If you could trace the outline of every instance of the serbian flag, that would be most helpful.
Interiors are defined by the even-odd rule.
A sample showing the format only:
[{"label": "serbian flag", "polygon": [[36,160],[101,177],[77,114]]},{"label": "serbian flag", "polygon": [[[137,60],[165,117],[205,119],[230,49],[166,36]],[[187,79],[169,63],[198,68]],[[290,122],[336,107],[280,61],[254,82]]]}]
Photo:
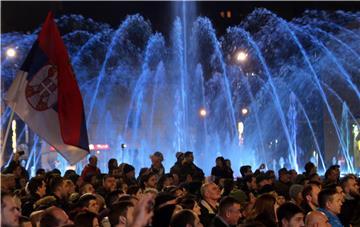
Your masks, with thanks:
[{"label": "serbian flag", "polygon": [[50,12],[35,43],[33,45],[25,61],[17,74],[15,79],[5,97],[5,101],[10,107],[30,128],[58,151],[72,165],[84,158],[89,152],[88,138],[84,111],[82,97],[73,72],[66,48],[60,35],[60,33],[53,19],[53,14]]}]

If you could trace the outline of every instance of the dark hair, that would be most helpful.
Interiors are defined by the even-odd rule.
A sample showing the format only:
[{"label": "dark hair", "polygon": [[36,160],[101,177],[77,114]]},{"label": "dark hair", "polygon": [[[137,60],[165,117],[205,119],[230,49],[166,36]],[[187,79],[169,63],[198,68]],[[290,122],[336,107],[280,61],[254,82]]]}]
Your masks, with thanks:
[{"label": "dark hair", "polygon": [[334,195],[338,193],[337,192],[335,188],[327,188],[320,191],[320,193],[318,195],[318,203],[320,208],[326,208],[326,203],[331,200],[332,200]]},{"label": "dark hair", "polygon": [[181,207],[184,209],[188,209],[192,210],[194,208],[196,201],[195,197],[196,198],[197,197],[192,196],[188,196],[184,198],[183,198],[181,202],[180,203]]},{"label": "dark hair", "polygon": [[276,200],[274,196],[270,194],[262,194],[262,195],[258,197],[255,203],[254,208],[255,214],[257,215],[261,214],[266,213],[268,217],[269,217],[275,221],[275,218],[274,205],[276,202]]},{"label": "dark hair", "polygon": [[56,174],[60,176],[61,176],[61,171],[59,169],[55,168],[51,171],[53,174]]},{"label": "dark hair", "polygon": [[119,225],[119,217],[122,216],[126,217],[126,214],[129,207],[133,207],[135,205],[130,201],[122,201],[114,204],[112,206],[108,215],[109,221],[111,225],[112,226],[116,226],[118,223]]},{"label": "dark hair", "polygon": [[282,227],[282,221],[284,218],[288,221],[295,215],[299,213],[303,213],[304,215],[304,211],[299,207],[293,203],[288,202],[283,204],[277,209],[277,214],[279,227]]},{"label": "dark hair", "polygon": [[251,171],[251,166],[249,165],[245,165],[240,167],[240,172],[243,177],[245,176],[245,173],[249,171],[250,169]]},{"label": "dark hair", "polygon": [[152,176],[156,176],[157,175],[153,172],[150,172],[146,174],[141,177],[141,185],[144,189],[145,187],[145,182],[147,182]]},{"label": "dark hair", "polygon": [[31,178],[28,184],[27,188],[29,192],[31,195],[35,195],[38,189],[38,188],[42,187],[44,180],[44,178],[40,176],[36,176],[32,178]]},{"label": "dark hair", "polygon": [[56,209],[61,209],[53,206],[48,208],[47,208],[41,218],[40,223],[40,227],[54,227],[59,225],[59,221],[55,215],[53,214],[53,210]]},{"label": "dark hair", "polygon": [[96,217],[98,220],[98,216],[95,213],[87,211],[85,212],[81,212],[77,214],[74,221],[74,225],[77,227],[86,227],[93,226],[93,221]]},{"label": "dark hair", "polygon": [[176,205],[172,204],[170,205],[166,205],[154,211],[154,215],[152,221],[152,226],[155,227],[160,227],[169,226],[171,219],[172,216],[176,207]]},{"label": "dark hair", "polygon": [[193,211],[192,211],[188,209],[184,209],[175,214],[171,219],[170,223],[170,227],[186,227],[188,223],[189,224],[192,226],[196,226],[194,224],[196,217]]},{"label": "dark hair", "polygon": [[49,190],[50,194],[54,193],[57,189],[63,182],[64,181],[62,177],[56,175],[53,177],[49,178]]},{"label": "dark hair", "polygon": [[96,200],[96,196],[92,194],[88,193],[87,193],[85,194],[84,194],[80,197],[78,201],[78,205],[81,209],[83,207],[87,207],[89,206],[89,202],[92,200]]},{"label": "dark hair", "polygon": [[113,204],[118,201],[119,197],[119,195],[121,195],[125,193],[121,190],[115,190],[111,192],[106,196],[105,200],[107,207],[111,207],[112,205]]},{"label": "dark hair", "polygon": [[137,185],[132,185],[128,187],[127,194],[132,195],[136,195],[137,193],[140,189],[141,188]]},{"label": "dark hair", "polygon": [[232,197],[227,196],[225,197],[220,201],[218,213],[221,215],[225,215],[229,208],[230,208],[235,204],[239,204],[240,206],[240,202],[234,198]]},{"label": "dark hair", "polygon": [[184,153],[184,157],[188,157],[194,154],[193,153],[192,151],[187,151]]},{"label": "dark hair", "polygon": [[165,174],[159,178],[157,185],[157,190],[160,191],[163,189],[164,185],[164,183],[167,179],[172,178],[173,178],[172,174],[168,173],[166,174]]},{"label": "dark hair", "polygon": [[36,175],[45,174],[46,173],[45,170],[46,169],[40,168],[36,171]]},{"label": "dark hair", "polygon": [[304,167],[305,171],[305,174],[308,175],[311,171],[314,167],[315,169],[315,165],[311,162],[307,162]]}]

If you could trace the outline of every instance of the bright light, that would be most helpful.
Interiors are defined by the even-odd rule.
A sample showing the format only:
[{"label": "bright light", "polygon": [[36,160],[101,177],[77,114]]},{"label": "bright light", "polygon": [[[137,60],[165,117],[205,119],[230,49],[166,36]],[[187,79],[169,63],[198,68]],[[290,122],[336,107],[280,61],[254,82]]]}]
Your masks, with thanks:
[{"label": "bright light", "polygon": [[205,117],[207,115],[207,111],[204,109],[200,109],[199,113],[201,117]]},{"label": "bright light", "polygon": [[17,126],[16,124],[16,120],[13,120],[12,123],[12,145],[13,153],[16,153],[17,149],[17,137],[16,130]]},{"label": "bright light", "polygon": [[248,54],[245,52],[241,51],[239,52],[238,52],[236,57],[237,61],[242,62],[246,61],[247,59]]},{"label": "bright light", "polygon": [[6,52],[6,55],[11,58],[15,57],[16,56],[16,52],[15,49],[11,48],[8,48]]},{"label": "bright light", "polygon": [[242,122],[238,122],[238,129],[239,141],[239,145],[243,144],[244,142],[244,123]]},{"label": "bright light", "polygon": [[246,108],[242,108],[242,110],[241,111],[243,115],[244,115],[248,114],[249,110]]}]

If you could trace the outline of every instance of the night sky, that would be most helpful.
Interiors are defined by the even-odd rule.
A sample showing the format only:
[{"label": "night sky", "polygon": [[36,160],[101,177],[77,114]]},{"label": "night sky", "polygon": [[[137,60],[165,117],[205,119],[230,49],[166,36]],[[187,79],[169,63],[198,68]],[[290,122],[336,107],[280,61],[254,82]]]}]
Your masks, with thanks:
[{"label": "night sky", "polygon": [[[23,32],[32,31],[43,23],[49,10],[55,11],[55,17],[59,17],[65,14],[80,14],[86,17],[93,18],[95,21],[107,23],[116,28],[127,15],[139,13],[151,21],[154,30],[165,33],[169,32],[169,23],[173,22],[172,9],[175,2],[169,2],[161,1],[153,2],[147,1],[143,2],[137,1],[130,2],[120,1],[110,1],[106,2],[92,1],[65,1],[37,2],[1,1],[1,33],[5,33],[15,31],[21,31]],[[198,15],[210,17],[218,33],[223,33],[228,26],[239,24],[244,17],[253,11],[256,7],[264,7],[274,12],[278,15],[287,20],[301,16],[305,9],[333,10],[360,11],[360,2],[350,2],[338,1],[326,2],[322,1],[292,2],[258,2],[241,2],[237,1],[225,2],[216,1],[208,2],[203,1],[196,3],[197,11]],[[232,13],[231,19],[225,19],[220,16],[220,11],[226,11],[231,9]]]}]

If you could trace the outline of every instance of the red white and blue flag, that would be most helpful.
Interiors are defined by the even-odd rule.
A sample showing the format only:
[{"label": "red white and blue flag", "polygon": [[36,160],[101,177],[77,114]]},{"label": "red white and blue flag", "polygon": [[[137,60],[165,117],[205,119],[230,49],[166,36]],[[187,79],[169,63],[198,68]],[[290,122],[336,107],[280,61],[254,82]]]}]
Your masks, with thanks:
[{"label": "red white and blue flag", "polygon": [[53,19],[53,14],[50,12],[35,43],[33,45],[26,59],[6,95],[5,101],[11,108],[30,128],[58,151],[70,164],[74,164],[84,158],[89,152],[89,146],[82,97],[73,72],[66,48],[60,35],[60,33]]}]

